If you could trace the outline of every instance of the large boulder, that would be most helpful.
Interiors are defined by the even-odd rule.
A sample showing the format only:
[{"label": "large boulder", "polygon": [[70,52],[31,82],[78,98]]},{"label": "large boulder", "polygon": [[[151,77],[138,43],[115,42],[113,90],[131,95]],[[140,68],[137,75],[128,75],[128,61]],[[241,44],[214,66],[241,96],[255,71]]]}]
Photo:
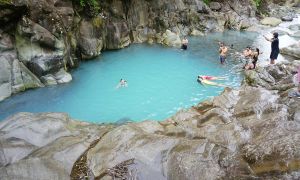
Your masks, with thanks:
[{"label": "large boulder", "polygon": [[163,35],[163,39],[162,43],[167,46],[176,46],[174,47],[178,46],[177,47],[181,45],[181,41],[179,35],[175,33],[170,31],[171,30],[166,30],[166,31]]},{"label": "large boulder", "polygon": [[107,34],[105,42],[105,49],[118,49],[123,48],[128,46],[131,42],[129,35],[129,30],[127,24],[124,22],[111,22],[113,23],[108,23],[106,27]]},{"label": "large boulder", "polygon": [[267,17],[263,19],[259,22],[264,25],[275,26],[279,25],[282,21],[280,19],[273,17]]},{"label": "large boulder", "polygon": [[2,152],[0,156],[0,173],[2,179],[69,179],[72,171],[73,165],[85,150],[89,148],[90,144],[95,140],[101,137],[110,128],[90,125],[86,123],[77,122],[70,119],[66,114],[56,113],[47,113],[34,115],[29,113],[20,113],[5,120],[0,123],[0,137]]},{"label": "large boulder", "polygon": [[208,4],[210,5],[209,6],[211,10],[216,11],[220,11],[222,7],[222,5],[218,2],[212,2]]},{"label": "large boulder", "polygon": [[291,45],[287,47],[285,47],[280,50],[281,54],[282,54],[294,57],[298,59],[300,59],[300,43],[296,43],[296,44]]},{"label": "large boulder", "polygon": [[20,92],[30,88],[43,87],[43,85],[40,81],[23,63],[18,60],[16,51],[13,49],[13,45],[11,37],[6,34],[0,34],[0,89],[0,101],[12,95],[12,94]]},{"label": "large boulder", "polygon": [[103,40],[102,36],[101,29],[103,25],[103,19],[100,18],[102,17],[96,17],[89,21],[83,19],[80,23],[78,37],[78,43],[83,59],[88,59],[93,58],[99,55],[103,47]]}]

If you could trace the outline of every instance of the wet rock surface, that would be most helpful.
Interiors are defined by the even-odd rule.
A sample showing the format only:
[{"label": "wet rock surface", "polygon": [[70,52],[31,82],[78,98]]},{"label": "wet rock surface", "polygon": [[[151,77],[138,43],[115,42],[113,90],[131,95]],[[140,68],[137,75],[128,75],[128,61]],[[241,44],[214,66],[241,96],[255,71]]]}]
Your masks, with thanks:
[{"label": "wet rock surface", "polygon": [[[103,179],[113,179],[116,167],[130,173],[128,176],[138,179],[257,179],[300,179],[299,173],[300,141],[300,100],[296,98],[289,98],[287,93],[295,89],[292,79],[296,69],[300,64],[297,60],[291,63],[280,64],[262,69],[250,70],[246,72],[244,84],[238,89],[225,88],[224,92],[219,96],[199,104],[187,110],[183,110],[163,122],[147,121],[136,123],[127,123],[115,126],[107,125],[97,125],[73,121],[67,115],[58,113],[48,113],[40,114],[20,113],[0,122],[0,139],[1,143],[0,160],[0,172],[5,179],[36,179],[67,179],[71,176],[75,180],[85,175],[90,178]],[[131,161],[130,165],[125,167],[124,162]],[[76,173],[77,167],[81,167],[81,173]]]}]

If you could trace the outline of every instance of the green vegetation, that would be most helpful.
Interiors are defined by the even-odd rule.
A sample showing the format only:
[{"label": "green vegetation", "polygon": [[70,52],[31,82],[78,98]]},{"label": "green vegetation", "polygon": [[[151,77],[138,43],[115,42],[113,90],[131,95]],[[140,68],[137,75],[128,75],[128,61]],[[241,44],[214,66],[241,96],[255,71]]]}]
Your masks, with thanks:
[{"label": "green vegetation", "polygon": [[83,7],[88,6],[95,7],[99,7],[99,5],[97,1],[98,0],[79,0],[80,5]]},{"label": "green vegetation", "polygon": [[208,5],[211,1],[212,0],[203,0],[204,3]]},{"label": "green vegetation", "polygon": [[260,7],[260,6],[262,2],[262,0],[253,0],[255,5],[257,8]]},{"label": "green vegetation", "polygon": [[73,0],[73,2],[74,2],[80,6],[83,10],[85,10],[86,13],[91,15],[94,16],[98,14],[100,10],[100,7],[99,0]]},{"label": "green vegetation", "polygon": [[9,4],[11,4],[11,0],[0,0],[0,5]]}]

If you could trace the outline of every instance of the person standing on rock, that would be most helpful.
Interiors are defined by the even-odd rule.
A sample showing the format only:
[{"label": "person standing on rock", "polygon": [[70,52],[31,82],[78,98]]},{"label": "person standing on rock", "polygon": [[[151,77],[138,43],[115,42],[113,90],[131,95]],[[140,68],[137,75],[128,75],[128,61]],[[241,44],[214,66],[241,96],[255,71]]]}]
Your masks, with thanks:
[{"label": "person standing on rock", "polygon": [[225,63],[226,58],[228,50],[228,49],[224,44],[223,42],[218,43],[220,44],[219,52],[220,54],[220,58],[219,56],[220,60],[220,63],[223,64]]},{"label": "person standing on rock", "polygon": [[280,50],[279,52],[279,44],[278,33],[276,32],[273,33],[273,38],[269,39],[271,38],[267,38],[265,35],[264,37],[266,40],[271,42],[271,49],[270,60],[270,64],[275,64],[275,59],[276,61],[279,54]]},{"label": "person standing on rock", "polygon": [[182,44],[181,49],[186,50],[187,50],[188,42],[188,40],[186,36],[185,35],[182,41]]}]

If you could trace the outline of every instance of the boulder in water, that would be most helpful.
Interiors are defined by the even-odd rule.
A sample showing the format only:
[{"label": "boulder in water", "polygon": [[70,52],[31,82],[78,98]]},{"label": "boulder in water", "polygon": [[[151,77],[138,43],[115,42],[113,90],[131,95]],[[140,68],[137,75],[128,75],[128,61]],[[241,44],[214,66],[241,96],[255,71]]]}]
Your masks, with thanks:
[{"label": "boulder in water", "polygon": [[300,38],[300,31],[295,31],[297,32],[292,33],[290,36],[298,38]]},{"label": "boulder in water", "polygon": [[72,81],[72,77],[71,74],[70,74],[63,69],[61,69],[61,70],[54,74],[55,78],[57,81],[57,83],[67,83],[71,81]]},{"label": "boulder in water", "polygon": [[272,26],[276,26],[280,24],[282,21],[280,19],[273,17],[267,17],[261,20],[261,24],[266,25]]},{"label": "boulder in water", "polygon": [[293,17],[291,16],[285,16],[280,19],[283,21],[293,21]]},{"label": "boulder in water", "polygon": [[294,31],[300,30],[300,25],[298,24],[292,24],[294,25],[290,25],[288,28]]}]

